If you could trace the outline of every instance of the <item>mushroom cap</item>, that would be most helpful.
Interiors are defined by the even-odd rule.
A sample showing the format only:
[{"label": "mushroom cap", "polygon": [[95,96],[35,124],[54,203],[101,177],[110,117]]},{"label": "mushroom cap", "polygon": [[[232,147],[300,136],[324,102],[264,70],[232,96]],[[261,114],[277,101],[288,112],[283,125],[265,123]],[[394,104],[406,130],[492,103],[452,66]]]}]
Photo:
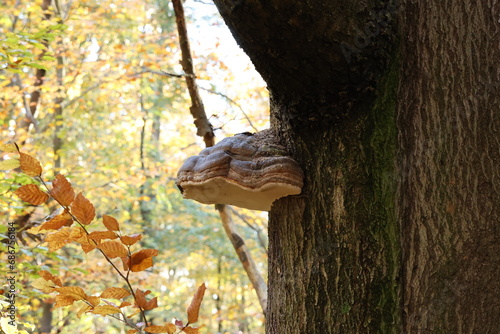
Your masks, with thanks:
[{"label": "mushroom cap", "polygon": [[199,155],[188,158],[179,170],[176,183],[186,199],[193,199],[204,204],[229,204],[244,208],[256,210],[269,211],[273,202],[277,199],[285,196],[300,194],[303,184],[303,173],[297,162],[288,156],[284,147],[276,143],[270,129],[255,134],[245,133],[224,139],[216,145],[202,150]]}]

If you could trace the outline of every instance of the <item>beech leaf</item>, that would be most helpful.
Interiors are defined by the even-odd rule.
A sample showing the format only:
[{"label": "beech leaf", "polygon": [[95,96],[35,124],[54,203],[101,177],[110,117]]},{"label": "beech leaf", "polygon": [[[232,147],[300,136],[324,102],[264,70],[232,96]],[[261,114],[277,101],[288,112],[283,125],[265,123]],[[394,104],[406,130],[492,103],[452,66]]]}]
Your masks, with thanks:
[{"label": "beech leaf", "polygon": [[51,193],[54,198],[58,201],[64,206],[70,206],[73,201],[75,197],[75,193],[69,181],[62,175],[58,174],[52,182],[53,186]]},{"label": "beech leaf", "polygon": [[91,223],[95,216],[95,209],[91,202],[86,198],[85,198],[81,192],[76,197],[71,206],[71,212],[82,224],[87,225]]},{"label": "beech leaf", "polygon": [[108,241],[99,245],[98,248],[102,250],[109,258],[124,257],[128,256],[128,251],[123,244],[117,241]]},{"label": "beech leaf", "polygon": [[39,205],[44,203],[48,200],[49,196],[38,187],[40,186],[33,184],[29,184],[22,186],[14,192],[16,195],[24,201],[29,203],[33,205]]},{"label": "beech leaf", "polygon": [[203,283],[198,289],[193,298],[190,305],[188,306],[187,311],[188,319],[188,323],[195,323],[198,321],[199,311],[204,295],[206,288],[205,283]]},{"label": "beech leaf", "polygon": [[123,288],[113,287],[111,287],[106,289],[101,293],[100,297],[102,298],[106,298],[121,299],[130,295],[129,291]]},{"label": "beech leaf", "polygon": [[43,170],[39,161],[35,158],[27,154],[23,153],[20,152],[20,166],[22,171],[26,174],[33,177],[37,176],[41,176]]},{"label": "beech leaf", "polygon": [[64,212],[54,217],[40,226],[40,230],[59,230],[61,227],[70,225],[71,222],[72,224],[72,218],[68,213],[64,211]]},{"label": "beech leaf", "polygon": [[104,305],[100,306],[96,306],[92,312],[92,313],[101,315],[103,316],[111,314],[120,313],[121,313],[120,309],[116,307],[109,305]]},{"label": "beech leaf", "polygon": [[131,271],[133,272],[137,272],[142,271],[152,266],[153,266],[153,261],[152,257],[157,256],[158,254],[158,250],[154,249],[144,249],[132,254],[131,259]]},{"label": "beech leaf", "polygon": [[103,215],[103,223],[108,230],[111,231],[119,231],[119,224],[117,220],[114,217],[106,215]]},{"label": "beech leaf", "polygon": [[9,170],[20,167],[20,163],[19,159],[13,158],[12,159],[8,159],[1,161],[0,162],[0,170]]}]

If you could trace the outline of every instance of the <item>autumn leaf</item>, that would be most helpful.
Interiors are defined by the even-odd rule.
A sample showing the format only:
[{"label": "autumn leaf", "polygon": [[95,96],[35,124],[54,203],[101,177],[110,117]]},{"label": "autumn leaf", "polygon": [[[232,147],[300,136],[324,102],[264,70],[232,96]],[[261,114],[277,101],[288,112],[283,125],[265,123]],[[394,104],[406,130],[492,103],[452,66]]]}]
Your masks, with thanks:
[{"label": "autumn leaf", "polygon": [[0,151],[6,152],[7,153],[11,153],[18,152],[18,150],[15,144],[13,143],[7,143],[9,144],[4,144],[0,145]]},{"label": "autumn leaf", "polygon": [[150,291],[149,290],[145,291],[145,292],[139,289],[136,289],[135,298],[136,305],[143,309],[144,310],[150,310],[155,308],[158,307],[157,302],[157,297],[155,297],[147,302],[146,295],[150,293]]},{"label": "autumn leaf", "polygon": [[89,305],[86,304],[80,308],[80,309],[77,313],[77,317],[80,318],[81,316],[82,315],[92,309],[93,308]]},{"label": "autumn leaf", "polygon": [[69,239],[70,233],[70,232],[69,228],[64,228],[56,232],[52,233],[47,236],[45,240],[48,244],[50,252],[51,251],[55,251],[61,248],[72,240]]},{"label": "autumn leaf", "polygon": [[40,226],[40,230],[59,230],[61,227],[70,225],[72,221],[72,217],[65,210],[64,212],[54,217]]},{"label": "autumn leaf", "polygon": [[73,286],[64,286],[66,287],[62,287],[56,288],[56,291],[63,295],[72,297],[76,300],[84,300],[88,297],[87,296],[84,291],[81,287]]},{"label": "autumn leaf", "polygon": [[158,250],[152,249],[144,249],[132,254],[131,259],[131,271],[133,272],[137,272],[142,271],[152,266],[153,266],[153,261],[152,257],[157,256],[158,254]]},{"label": "autumn leaf", "polygon": [[38,273],[39,275],[47,281],[50,281],[57,285],[57,286],[62,287],[63,285],[61,279],[58,277],[53,275],[49,272],[44,270],[40,270]]},{"label": "autumn leaf", "polygon": [[17,168],[20,166],[20,162],[19,159],[13,158],[12,159],[8,159],[1,161],[0,162],[0,170],[9,170]]},{"label": "autumn leaf", "polygon": [[53,282],[45,279],[42,277],[35,279],[31,284],[31,286],[45,293],[51,293],[55,291],[55,286]]},{"label": "autumn leaf", "polygon": [[69,181],[62,175],[58,174],[55,178],[52,183],[53,187],[51,191],[51,195],[62,205],[67,207],[72,203],[75,197],[75,193]]},{"label": "autumn leaf", "polygon": [[56,303],[55,303],[54,307],[57,308],[72,305],[77,299],[74,298],[74,297],[67,295],[57,295],[55,298]]},{"label": "autumn leaf", "polygon": [[134,244],[142,239],[142,235],[140,234],[135,234],[128,236],[124,236],[120,237],[120,239],[124,245],[130,246]]},{"label": "autumn leaf", "polygon": [[127,290],[122,288],[112,287],[111,287],[106,289],[101,293],[100,297],[102,298],[106,298],[121,299],[130,295],[130,292]]},{"label": "autumn leaf", "polygon": [[71,206],[71,212],[83,225],[87,225],[91,223],[95,216],[95,209],[91,202],[86,198],[85,198],[81,192],[76,197],[74,201]]},{"label": "autumn leaf", "polygon": [[29,203],[33,205],[39,205],[44,203],[48,200],[49,196],[38,187],[40,186],[33,184],[27,184],[29,185],[24,185],[17,189],[14,193],[24,201]]},{"label": "autumn leaf", "polygon": [[183,329],[183,332],[187,334],[198,334],[199,332],[199,328],[195,328],[188,326]]},{"label": "autumn leaf", "polygon": [[188,306],[187,311],[188,319],[188,323],[195,323],[198,321],[199,311],[204,295],[206,288],[205,283],[203,283],[198,289],[193,298],[190,305]]},{"label": "autumn leaf", "polygon": [[87,301],[94,307],[95,307],[99,304],[101,299],[99,298],[101,297],[93,296],[88,296],[84,299]]},{"label": "autumn leaf", "polygon": [[121,313],[120,309],[116,307],[109,305],[104,305],[100,306],[96,306],[92,312],[92,313],[97,314],[104,316],[105,316],[110,314]]},{"label": "autumn leaf", "polygon": [[127,334],[133,334],[138,333],[138,330],[132,329],[131,329],[127,331]]},{"label": "autumn leaf", "polygon": [[177,327],[175,325],[171,324],[165,324],[164,326],[160,326],[154,325],[144,328],[144,330],[150,333],[165,333],[172,334],[176,332],[177,331]]},{"label": "autumn leaf", "polygon": [[122,302],[119,306],[119,308],[128,307],[126,306],[130,306],[133,305],[129,302],[123,301],[125,302]]},{"label": "autumn leaf", "polygon": [[109,258],[124,257],[128,256],[128,250],[120,242],[116,241],[108,241],[99,245],[98,248],[102,250]]},{"label": "autumn leaf", "polygon": [[89,238],[93,239],[91,240],[99,241],[103,239],[114,239],[118,238],[118,236],[115,232],[109,231],[94,231],[89,234]]},{"label": "autumn leaf", "polygon": [[23,153],[20,152],[20,166],[22,171],[26,174],[33,177],[37,176],[41,176],[43,170],[42,169],[40,162],[35,158],[27,154]]},{"label": "autumn leaf", "polygon": [[106,215],[103,215],[103,223],[108,230],[111,231],[119,231],[119,226],[118,222],[114,217]]}]

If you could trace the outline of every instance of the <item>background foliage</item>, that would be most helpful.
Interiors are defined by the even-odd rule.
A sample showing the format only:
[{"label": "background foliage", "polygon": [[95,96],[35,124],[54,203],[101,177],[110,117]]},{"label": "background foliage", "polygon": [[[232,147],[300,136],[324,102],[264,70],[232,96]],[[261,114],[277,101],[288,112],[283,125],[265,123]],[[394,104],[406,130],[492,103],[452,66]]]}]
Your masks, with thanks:
[{"label": "background foliage", "polygon": [[[145,233],[141,247],[159,249],[152,269],[137,274],[135,283],[143,290],[149,289],[158,297],[159,307],[149,315],[154,321],[163,322],[184,316],[185,308],[199,283],[206,282],[208,289],[200,314],[201,333],[261,333],[263,318],[255,295],[212,207],[183,200],[174,184],[177,169],[185,158],[198,152],[204,145],[196,136],[183,79],[174,75],[181,74],[180,55],[171,5],[168,0],[156,0],[52,2],[42,1],[6,0],[0,6],[0,129],[3,142],[17,142],[25,152],[37,157],[50,177],[62,173],[95,204],[97,215],[111,214],[120,221],[125,233]],[[239,132],[260,130],[267,127],[267,93],[245,56],[233,43],[213,5],[187,0],[186,7],[197,75],[207,112],[219,138]],[[87,256],[75,247],[67,246],[56,252],[49,252],[42,234],[30,234],[29,229],[43,222],[56,207],[54,202],[38,207],[28,206],[11,193],[20,186],[34,182],[31,178],[14,172],[1,172],[0,203],[2,213],[0,232],[5,237],[7,224],[14,221],[19,224],[18,268],[21,282],[18,293],[19,320],[29,332],[38,332],[53,298],[29,287],[41,269],[63,278],[66,283],[80,286],[87,291],[101,291],[119,281],[105,260],[97,255]],[[69,309],[59,308],[51,310],[53,333],[124,333],[122,325],[110,319],[90,315],[77,319]],[[265,235],[266,220],[263,214],[241,210],[240,229],[262,270],[266,271],[266,252],[256,232]]]}]

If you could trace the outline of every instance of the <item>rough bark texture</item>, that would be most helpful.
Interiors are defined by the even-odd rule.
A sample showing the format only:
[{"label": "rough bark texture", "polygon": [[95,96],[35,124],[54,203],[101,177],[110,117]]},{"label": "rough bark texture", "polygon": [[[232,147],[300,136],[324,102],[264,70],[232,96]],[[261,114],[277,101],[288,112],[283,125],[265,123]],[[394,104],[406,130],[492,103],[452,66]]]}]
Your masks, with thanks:
[{"label": "rough bark texture", "polygon": [[498,333],[500,314],[500,245],[499,235],[500,213],[500,21],[500,2],[490,0],[459,1],[408,1],[402,16],[402,33],[407,39],[402,48],[402,57],[406,64],[401,69],[402,82],[400,92],[400,110],[398,119],[400,152],[401,184],[398,194],[402,223],[404,331],[408,333]]},{"label": "rough bark texture", "polygon": [[500,221],[500,115],[500,3],[495,0],[316,1],[254,0],[238,1],[214,0],[224,19],[267,83],[271,96],[271,124],[305,171],[304,195],[277,200],[270,213],[269,234],[269,291],[267,333],[497,333],[499,314],[499,244],[498,225]]}]

